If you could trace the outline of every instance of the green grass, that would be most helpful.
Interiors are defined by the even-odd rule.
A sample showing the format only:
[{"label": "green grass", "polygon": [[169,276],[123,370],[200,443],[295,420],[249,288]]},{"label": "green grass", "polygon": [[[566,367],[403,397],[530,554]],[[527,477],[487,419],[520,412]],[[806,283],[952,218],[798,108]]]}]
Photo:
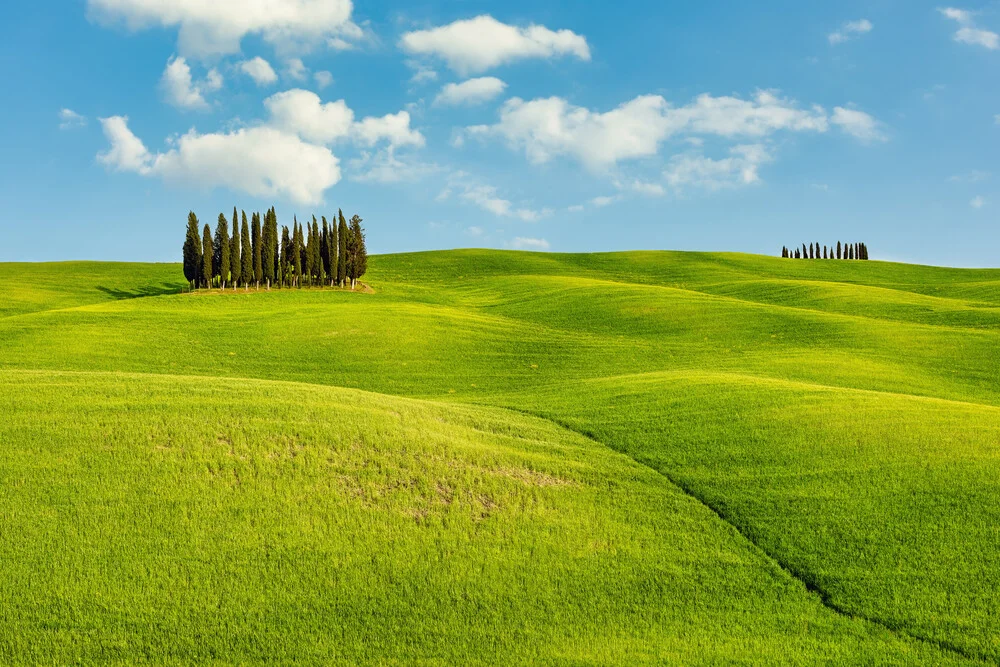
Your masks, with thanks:
[{"label": "green grass", "polygon": [[0,307],[0,547],[0,663],[474,663],[627,664],[681,662],[924,664],[1000,662],[1000,342],[1000,271],[944,269],[872,262],[799,262],[733,254],[655,253],[556,255],[475,250],[372,257],[368,277],[375,294],[314,290],[180,294],[179,266],[98,264],[0,265],[8,293]]}]

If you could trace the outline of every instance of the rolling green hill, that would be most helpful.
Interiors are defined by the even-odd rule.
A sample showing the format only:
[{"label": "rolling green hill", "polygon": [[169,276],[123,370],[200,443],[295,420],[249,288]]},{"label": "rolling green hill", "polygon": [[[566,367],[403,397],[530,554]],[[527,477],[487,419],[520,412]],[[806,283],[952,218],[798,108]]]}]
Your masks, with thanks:
[{"label": "rolling green hill", "polygon": [[507,663],[574,664],[713,663],[998,664],[1000,655],[1000,271],[943,269],[876,262],[794,261],[733,254],[651,252],[565,255],[472,250],[372,257],[367,278],[375,294],[304,290],[183,294],[179,266],[99,263],[0,264],[0,445],[0,592],[0,663]]}]

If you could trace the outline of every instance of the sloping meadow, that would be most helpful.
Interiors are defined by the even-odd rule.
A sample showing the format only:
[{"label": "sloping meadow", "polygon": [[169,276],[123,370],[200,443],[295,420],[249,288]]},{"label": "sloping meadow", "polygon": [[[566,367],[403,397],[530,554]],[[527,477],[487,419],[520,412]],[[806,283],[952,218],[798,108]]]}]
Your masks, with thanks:
[{"label": "sloping meadow", "polygon": [[0,317],[0,459],[3,568],[0,655],[7,662],[309,662],[549,663],[738,662],[940,663],[1000,659],[997,621],[1000,406],[1000,274],[866,262],[811,262],[697,253],[574,255],[459,251],[371,257],[371,294],[293,290],[182,294],[161,265],[75,265],[64,288],[59,265],[6,265],[13,297]]}]

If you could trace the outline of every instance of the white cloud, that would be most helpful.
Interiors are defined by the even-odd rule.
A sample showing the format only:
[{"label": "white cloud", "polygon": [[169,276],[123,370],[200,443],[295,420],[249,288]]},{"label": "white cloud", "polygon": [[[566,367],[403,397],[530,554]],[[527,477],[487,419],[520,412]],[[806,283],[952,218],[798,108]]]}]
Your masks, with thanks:
[{"label": "white cloud", "polygon": [[611,196],[600,196],[593,198],[590,202],[592,205],[598,208],[602,208],[610,205],[616,202],[618,198]]},{"label": "white cloud", "polygon": [[321,89],[325,89],[334,83],[333,75],[328,71],[319,71],[314,74],[314,79],[317,85]]},{"label": "white cloud", "polygon": [[684,107],[673,107],[663,97],[656,95],[640,96],[610,111],[602,113],[571,105],[562,98],[554,97],[526,102],[518,97],[508,100],[501,109],[499,122],[491,126],[477,126],[466,129],[470,135],[482,137],[500,136],[514,148],[523,150],[532,163],[545,163],[558,156],[571,156],[594,170],[606,169],[621,161],[655,155],[665,140],[681,133],[735,137],[761,138],[781,130],[800,132],[826,132],[830,121],[822,108],[800,109],[793,102],[778,98],[772,92],[761,91],[751,100],[703,95]]},{"label": "white cloud", "polygon": [[839,30],[828,35],[828,39],[831,45],[835,45],[840,44],[855,38],[860,35],[868,33],[872,31],[874,27],[872,23],[866,19],[860,19],[862,20],[847,22]]},{"label": "white cloud", "polygon": [[105,134],[111,144],[109,150],[98,155],[98,160],[109,168],[162,178],[167,181],[209,188],[224,187],[259,197],[284,196],[299,204],[319,204],[325,190],[339,182],[341,176],[338,159],[327,148],[303,142],[299,137],[272,127],[246,128],[227,133],[199,134],[192,130],[172,143],[172,148],[164,153],[152,154],[128,128],[126,117],[101,118]]},{"label": "white cloud", "polygon": [[960,27],[955,33],[953,37],[957,42],[983,47],[990,50],[1000,49],[1000,35],[992,31],[981,29],[975,26],[972,12],[966,10],[949,7],[938,10],[943,16],[958,23]]},{"label": "white cloud", "polygon": [[404,111],[379,117],[367,117],[359,121],[354,121],[354,113],[343,100],[324,104],[316,93],[301,89],[293,89],[272,95],[263,102],[271,115],[271,125],[299,136],[312,143],[329,144],[343,138],[349,138],[364,145],[371,146],[384,140],[392,147],[412,146],[421,147],[425,145],[425,138],[419,131],[410,127],[410,114]]},{"label": "white cloud", "polygon": [[304,64],[302,60],[298,58],[291,58],[286,61],[285,74],[290,78],[297,81],[304,81],[308,73],[308,69]]},{"label": "white cloud", "polygon": [[406,52],[414,55],[439,57],[453,70],[461,76],[482,72],[500,65],[527,58],[548,58],[571,55],[585,61],[590,61],[590,50],[585,38],[569,30],[553,31],[543,26],[533,25],[522,28],[501,23],[489,15],[482,15],[471,19],[458,21],[431,29],[405,33],[400,41],[400,47]]},{"label": "white cloud", "polygon": [[87,123],[87,119],[83,116],[68,108],[62,108],[58,114],[60,121],[59,128],[62,130],[67,130],[79,128],[85,126]]},{"label": "white cloud", "polygon": [[367,117],[353,126],[352,133],[357,140],[370,146],[383,139],[388,141],[391,147],[406,146],[421,147],[425,145],[425,138],[420,132],[410,127],[410,114],[406,111],[401,111],[395,114],[390,114],[380,117]]},{"label": "white cloud", "polygon": [[730,156],[716,161],[701,155],[681,155],[673,157],[664,173],[665,180],[670,187],[676,190],[692,187],[714,191],[726,188],[756,184],[760,182],[759,167],[772,161],[772,157],[765,146],[758,144],[736,146],[730,150]]},{"label": "white cloud", "polygon": [[416,60],[407,60],[405,65],[415,72],[410,79],[410,83],[417,85],[422,85],[437,80],[439,74],[434,70]]},{"label": "white cloud", "polygon": [[446,188],[436,197],[436,201],[442,202],[450,199],[452,195],[457,193],[457,199],[472,204],[498,217],[512,217],[527,222],[535,222],[552,215],[554,211],[548,208],[537,210],[524,207],[516,209],[512,202],[499,196],[498,189],[494,186],[478,183],[470,179],[466,173],[457,170],[449,176]]},{"label": "white cloud", "polygon": [[337,51],[345,51],[352,50],[355,48],[353,44],[340,37],[334,37],[327,41],[329,47]]},{"label": "white cloud", "polygon": [[411,156],[397,156],[391,146],[373,153],[365,152],[359,157],[350,161],[351,172],[349,176],[351,180],[361,182],[373,182],[385,184],[416,181],[439,170],[438,165],[422,162]]},{"label": "white cloud", "polygon": [[981,46],[990,50],[997,50],[1000,46],[1000,35],[992,31],[969,27],[965,27],[958,30],[955,35],[956,41],[967,44]]},{"label": "white cloud", "polygon": [[521,237],[517,237],[510,245],[515,249],[541,251],[546,251],[550,249],[550,243],[544,239]]},{"label": "white cloud", "polygon": [[939,12],[946,17],[959,23],[965,25],[972,23],[972,14],[968,11],[950,7],[948,8],[943,8],[939,9]]},{"label": "white cloud", "polygon": [[111,145],[107,151],[98,154],[97,160],[109,168],[119,171],[130,171],[145,175],[149,173],[153,157],[146,148],[142,141],[132,133],[128,127],[128,116],[114,116],[100,119],[104,133]]},{"label": "white cloud", "polygon": [[869,114],[857,110],[840,107],[835,107],[831,122],[848,134],[862,141],[870,142],[887,140],[878,122]]},{"label": "white cloud", "polygon": [[506,82],[494,77],[481,77],[467,80],[461,83],[450,83],[445,86],[435,99],[434,104],[442,106],[473,105],[480,104],[491,100],[503,93],[507,86]]},{"label": "white cloud", "polygon": [[263,102],[271,116],[271,124],[284,130],[295,134],[312,143],[328,144],[349,135],[354,122],[354,114],[344,100],[323,104],[316,93],[300,89],[293,89],[272,95]]},{"label": "white cloud", "polygon": [[264,40],[281,49],[301,49],[337,36],[352,36],[360,30],[351,20],[352,0],[87,0],[88,15],[101,23],[122,23],[129,29],[135,31],[155,26],[179,28],[178,49],[184,55],[198,58],[239,52],[241,40],[251,34],[262,36]]},{"label": "white cloud", "polygon": [[658,183],[653,183],[634,179],[630,181],[622,181],[615,178],[613,185],[620,190],[653,197],[663,196],[666,193],[664,187]]},{"label": "white cloud", "polygon": [[161,78],[161,88],[168,103],[181,109],[190,110],[206,110],[210,108],[208,103],[204,97],[205,93],[215,92],[221,88],[223,83],[222,76],[214,69],[209,70],[204,81],[194,82],[189,65],[183,57],[176,57],[169,60]]},{"label": "white cloud", "polygon": [[480,237],[484,236],[485,230],[481,227],[475,226],[471,226],[465,229],[465,233],[473,237]]},{"label": "white cloud", "polygon": [[987,203],[985,199],[981,196],[975,196],[970,202],[971,207],[977,210],[982,209]]},{"label": "white cloud", "polygon": [[250,60],[244,61],[239,65],[240,70],[252,78],[258,86],[264,86],[272,84],[276,82],[278,78],[277,74],[268,61],[258,56]]},{"label": "white cloud", "polygon": [[960,174],[954,175],[948,178],[948,181],[954,183],[977,183],[989,180],[992,174],[989,172],[978,170],[973,170]]}]

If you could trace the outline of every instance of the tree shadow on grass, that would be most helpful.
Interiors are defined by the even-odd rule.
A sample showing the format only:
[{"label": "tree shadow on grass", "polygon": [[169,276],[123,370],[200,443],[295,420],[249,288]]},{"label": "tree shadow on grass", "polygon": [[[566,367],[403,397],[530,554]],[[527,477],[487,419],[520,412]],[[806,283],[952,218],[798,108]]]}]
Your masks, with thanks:
[{"label": "tree shadow on grass", "polygon": [[96,289],[118,300],[127,299],[132,299],[177,294],[181,293],[182,287],[175,284],[165,283],[158,285],[149,285],[136,287],[128,290],[97,286]]}]

